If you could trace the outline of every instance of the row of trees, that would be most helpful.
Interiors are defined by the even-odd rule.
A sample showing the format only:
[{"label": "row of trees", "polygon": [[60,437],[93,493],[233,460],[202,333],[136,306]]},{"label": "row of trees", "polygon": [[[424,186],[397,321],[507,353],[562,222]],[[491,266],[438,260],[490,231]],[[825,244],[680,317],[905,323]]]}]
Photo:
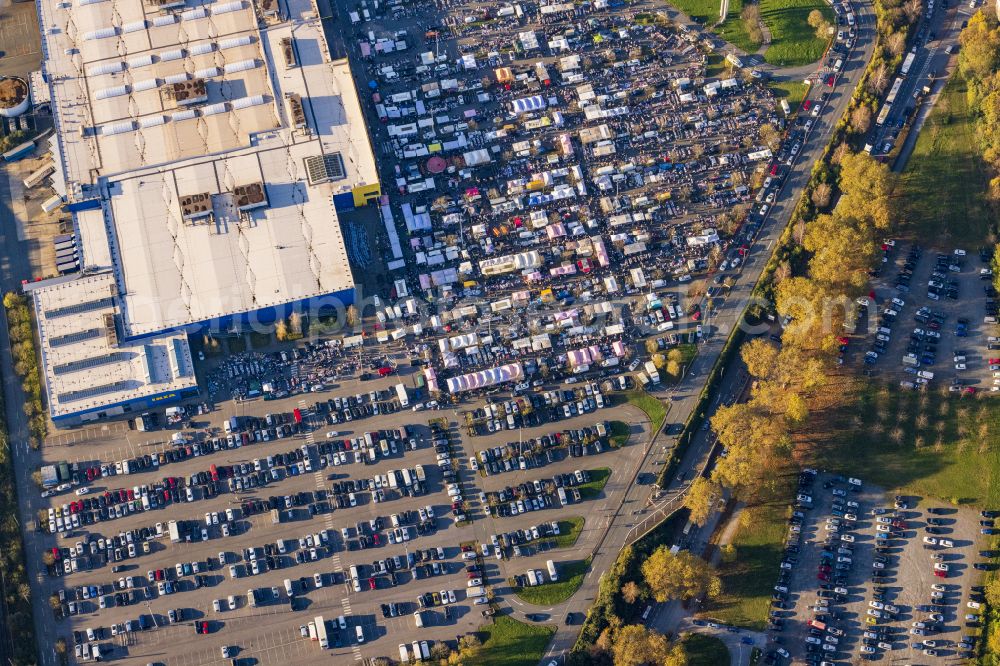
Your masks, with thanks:
[{"label": "row of trees", "polygon": [[839,205],[831,212],[820,214],[804,222],[789,242],[797,245],[797,266],[787,265],[774,276],[777,315],[787,322],[780,348],[764,338],[753,338],[741,348],[741,356],[755,382],[748,401],[720,408],[712,419],[713,428],[729,453],[718,461],[710,479],[697,479],[684,499],[694,522],[702,525],[711,512],[712,504],[725,487],[747,501],[772,490],[778,476],[774,472],[785,467],[792,451],[793,434],[808,420],[810,399],[827,383],[846,316],[853,315],[854,299],[865,290],[869,272],[878,260],[879,240],[893,225],[892,201],[897,179],[888,169],[865,154],[841,150],[835,172],[840,193]]},{"label": "row of trees", "polygon": [[1000,202],[1000,27],[993,12],[979,11],[970,19],[967,27],[960,35],[961,48],[958,60],[959,73],[967,83],[967,100],[970,110],[975,116],[976,137],[981,156],[991,168],[989,198],[995,204]]},{"label": "row of trees", "polygon": [[4,297],[3,303],[6,309],[14,368],[22,383],[22,388],[25,394],[23,410],[28,420],[33,446],[38,447],[44,439],[47,433],[48,420],[43,403],[41,381],[38,363],[38,357],[35,346],[31,311],[26,297],[9,291]]},{"label": "row of trees", "polygon": [[[17,494],[7,429],[3,414],[3,401],[0,395],[0,545],[0,580],[6,613],[5,626],[0,626],[0,640],[8,641],[12,652],[10,663],[14,666],[26,666],[38,663],[34,627],[32,616],[31,589],[26,569],[22,538],[18,516]],[[22,355],[27,356],[27,352],[18,350],[13,328],[20,327],[18,333],[24,335],[23,325],[27,322],[27,339],[31,341],[30,316],[19,309],[17,319],[10,317],[11,307],[6,296],[4,302],[8,312],[15,363],[19,362]],[[31,361],[35,360],[32,342]],[[33,365],[37,382],[37,365]]]}]

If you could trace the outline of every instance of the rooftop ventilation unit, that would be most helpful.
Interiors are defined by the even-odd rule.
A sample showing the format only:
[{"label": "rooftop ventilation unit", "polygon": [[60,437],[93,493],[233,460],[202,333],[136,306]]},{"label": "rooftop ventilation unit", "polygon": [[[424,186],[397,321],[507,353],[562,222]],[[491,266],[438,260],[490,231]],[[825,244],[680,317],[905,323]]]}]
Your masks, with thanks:
[{"label": "rooftop ventilation unit", "polygon": [[306,129],[306,119],[300,94],[294,93],[287,93],[285,97],[292,126],[297,129]]},{"label": "rooftop ventilation unit", "polygon": [[281,20],[279,8],[277,0],[254,0],[255,7],[258,13],[266,23],[275,23]]},{"label": "rooftop ventilation unit", "polygon": [[116,324],[115,315],[112,313],[105,313],[103,316],[104,331],[107,344],[109,348],[117,348],[119,339]]},{"label": "rooftop ventilation unit", "polygon": [[206,193],[182,196],[180,202],[182,217],[186,220],[193,220],[211,215],[212,213],[211,194],[206,192]]},{"label": "rooftop ventilation unit", "polygon": [[204,79],[192,79],[194,80],[172,83],[163,89],[167,98],[173,100],[177,106],[186,106],[206,101],[208,99],[206,85]]},{"label": "rooftop ventilation unit", "polygon": [[[144,3],[149,7],[159,9],[166,9],[177,8],[185,6],[185,0],[144,0]],[[158,25],[154,20],[154,25]]]},{"label": "rooftop ventilation unit", "polygon": [[346,173],[341,153],[333,153],[308,157],[304,160],[310,185],[314,185],[327,182],[345,179]]},{"label": "rooftop ventilation unit", "polygon": [[268,204],[266,193],[263,183],[260,182],[237,186],[234,190],[233,194],[236,206],[241,211],[246,211],[261,207],[266,207]]},{"label": "rooftop ventilation unit", "polygon": [[293,46],[293,39],[290,37],[285,37],[280,40],[280,46],[284,57],[285,63],[288,68],[292,68],[297,66],[295,54]]}]

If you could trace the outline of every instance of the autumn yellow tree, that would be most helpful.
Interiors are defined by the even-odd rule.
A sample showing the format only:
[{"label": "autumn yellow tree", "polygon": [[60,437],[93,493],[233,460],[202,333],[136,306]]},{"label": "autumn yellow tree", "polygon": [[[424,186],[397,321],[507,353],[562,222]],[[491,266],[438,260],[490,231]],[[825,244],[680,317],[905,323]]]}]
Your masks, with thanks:
[{"label": "autumn yellow tree", "polygon": [[689,518],[692,522],[700,526],[704,525],[711,513],[715,500],[721,496],[721,489],[715,481],[700,476],[693,481],[684,497],[683,506],[688,509],[690,513]]},{"label": "autumn yellow tree", "polygon": [[614,666],[686,666],[687,659],[682,647],[678,644],[672,644],[664,635],[640,625],[626,625],[617,632],[612,649],[613,660]]},{"label": "autumn yellow tree", "polygon": [[771,377],[772,373],[776,368],[776,364],[779,354],[779,348],[764,338],[753,338],[742,345],[740,355],[749,373],[754,377],[764,379]]},{"label": "autumn yellow tree", "polygon": [[673,554],[667,546],[660,546],[647,559],[641,567],[645,582],[655,600],[661,603],[674,599],[686,600],[704,595],[715,596],[721,592],[721,581],[709,563],[688,551],[683,551]]}]

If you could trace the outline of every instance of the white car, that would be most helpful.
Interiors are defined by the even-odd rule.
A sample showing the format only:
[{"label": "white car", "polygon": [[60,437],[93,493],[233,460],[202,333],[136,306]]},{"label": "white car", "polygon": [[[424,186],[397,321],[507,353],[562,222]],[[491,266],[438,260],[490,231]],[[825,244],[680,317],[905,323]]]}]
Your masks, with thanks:
[{"label": "white car", "polygon": [[939,545],[945,548],[950,548],[954,546],[953,542],[951,540],[945,539],[939,539],[938,542]]},{"label": "white car", "polygon": [[927,545],[932,545],[930,546],[938,545],[938,541],[935,537],[925,536],[923,539],[923,543]]},{"label": "white car", "polygon": [[84,486],[79,488],[74,492],[78,496],[82,496],[87,494],[91,491],[89,487]]}]

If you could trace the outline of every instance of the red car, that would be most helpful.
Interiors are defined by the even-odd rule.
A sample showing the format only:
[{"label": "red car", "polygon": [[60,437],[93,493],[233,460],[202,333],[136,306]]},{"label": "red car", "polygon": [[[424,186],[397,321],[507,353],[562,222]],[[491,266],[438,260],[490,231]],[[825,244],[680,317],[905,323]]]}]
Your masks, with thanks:
[{"label": "red car", "polygon": [[830,577],[829,573],[821,572],[817,574],[817,579],[825,582],[829,582],[830,581]]},{"label": "red car", "polygon": [[934,570],[934,572],[933,572],[936,577],[945,578],[947,577],[947,572],[938,570]]},{"label": "red car", "polygon": [[966,387],[963,391],[963,394],[968,395],[974,395],[976,392],[976,388],[971,386],[968,386],[970,387]]},{"label": "red car", "polygon": [[380,545],[380,536],[378,533],[374,533],[373,536],[373,543],[376,545]]},{"label": "red car", "polygon": [[812,104],[812,100],[806,100],[802,102],[802,108],[807,111],[811,108]]},{"label": "red car", "polygon": [[836,75],[831,73],[825,78],[825,82],[827,86],[832,87],[835,85],[836,79]]},{"label": "red car", "polygon": [[990,358],[989,360],[989,364],[992,365],[996,364],[1000,364],[1000,358]]},{"label": "red car", "polygon": [[53,547],[52,546],[51,551],[55,560],[57,561],[61,559],[61,552],[59,548],[57,547]]},{"label": "red car", "polygon": [[209,625],[207,621],[195,622],[197,633],[202,634],[209,634]]},{"label": "red car", "polygon": [[368,579],[368,582],[370,590],[376,590],[376,580],[373,576]]}]

